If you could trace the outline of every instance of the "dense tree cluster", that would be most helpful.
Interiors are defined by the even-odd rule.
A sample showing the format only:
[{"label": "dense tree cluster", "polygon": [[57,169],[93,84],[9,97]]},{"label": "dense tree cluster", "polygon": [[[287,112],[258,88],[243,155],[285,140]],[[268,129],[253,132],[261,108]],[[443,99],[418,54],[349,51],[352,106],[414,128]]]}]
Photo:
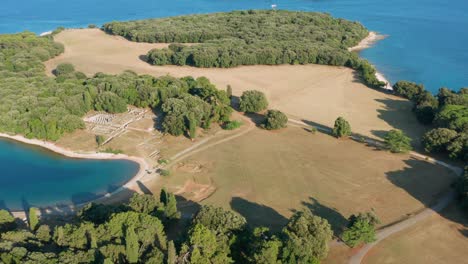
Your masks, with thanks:
[{"label": "dense tree cluster", "polygon": [[468,164],[464,169],[464,173],[460,180],[459,180],[457,184],[457,188],[462,207],[466,210],[464,211],[468,213]]},{"label": "dense tree cluster", "polygon": [[[274,234],[264,227],[252,229],[248,226],[245,218],[235,212],[212,206],[202,206],[192,219],[190,225],[181,230],[182,235],[177,236],[174,241],[167,239],[166,230],[175,225],[178,218],[168,217],[167,211],[172,211],[171,200],[174,196],[163,190],[158,198],[151,195],[141,195],[135,194],[127,204],[114,205],[90,204],[84,207],[69,223],[50,226],[40,220],[35,228],[12,225],[13,217],[6,211],[0,209],[0,262],[7,264],[20,263],[42,263],[46,264],[65,263],[181,263],[204,264],[235,263],[257,263],[261,264],[280,263],[317,263],[327,255],[329,242],[332,237],[332,231],[327,221],[308,212],[296,212],[281,232]],[[176,209],[176,215],[181,216]]]},{"label": "dense tree cluster", "polygon": [[110,75],[99,73],[90,78],[79,72],[70,63],[59,64],[54,71],[56,78],[46,77],[42,62],[62,52],[64,47],[47,37],[39,37],[31,32],[11,35],[0,35],[0,132],[19,134],[32,138],[56,140],[65,133],[85,127],[81,117],[90,110],[118,113],[127,111],[127,105],[134,105],[140,107],[162,108],[165,114],[164,125],[169,133],[177,135],[185,133],[195,137],[195,127],[200,126],[207,128],[213,122],[227,122],[231,113],[230,101],[225,91],[220,91],[204,77],[196,79],[189,77],[179,79],[166,76],[158,78],[146,75],[138,75],[130,71],[117,75]]},{"label": "dense tree cluster", "polygon": [[449,156],[454,159],[468,160],[468,88],[462,88],[459,92],[455,92],[446,88],[441,88],[436,96],[425,90],[423,86],[407,81],[399,81],[393,87],[396,94],[409,99],[414,102],[413,110],[420,121],[425,124],[430,124],[436,127],[424,135],[422,139],[423,146],[427,152],[442,153],[448,153]]},{"label": "dense tree cluster", "polygon": [[[245,65],[310,64],[319,64],[351,67],[359,72],[365,83],[376,88],[385,85],[375,78],[375,69],[367,61],[359,58],[355,53],[349,52],[348,48],[355,45],[369,33],[361,24],[341,19],[336,19],[327,14],[310,12],[303,12],[279,10],[250,10],[200,15],[181,16],[168,18],[125,22],[113,22],[105,24],[102,28],[108,33],[122,36],[132,41],[156,43],[173,43],[168,48],[151,50],[147,55],[148,62],[155,65],[188,65],[198,67],[220,67],[224,68]],[[179,43],[198,43],[194,45],[185,45]]]}]

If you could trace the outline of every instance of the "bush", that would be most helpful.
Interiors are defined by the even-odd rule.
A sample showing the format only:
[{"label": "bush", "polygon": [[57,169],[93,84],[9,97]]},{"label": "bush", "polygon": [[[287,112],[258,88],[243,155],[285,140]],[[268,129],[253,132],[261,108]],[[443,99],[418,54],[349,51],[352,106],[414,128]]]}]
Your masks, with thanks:
[{"label": "bush", "polygon": [[89,23],[88,28],[93,29],[91,28],[96,28],[98,27],[94,24],[90,24]]},{"label": "bush", "polygon": [[342,240],[350,247],[354,247],[362,243],[369,243],[375,241],[376,239],[375,225],[381,222],[373,212],[369,212],[367,213],[360,213],[357,215],[352,215],[348,220],[348,227],[341,236]]},{"label": "bush", "polygon": [[58,77],[63,75],[67,75],[72,73],[75,72],[75,69],[73,65],[69,63],[62,63],[58,65],[57,66],[55,70],[54,69],[54,74]]},{"label": "bush", "polygon": [[225,123],[222,127],[223,129],[228,130],[233,130],[239,128],[240,128],[240,127],[243,123],[241,121],[233,120],[234,121],[229,121]]},{"label": "bush", "polygon": [[447,147],[453,139],[457,137],[457,132],[453,130],[445,128],[437,128],[431,130],[424,135],[422,139],[422,144],[426,152],[442,152],[447,150]]},{"label": "bush", "polygon": [[0,210],[0,232],[4,232],[15,228],[16,226],[15,219],[8,211],[1,209]]},{"label": "bush", "polygon": [[101,135],[96,135],[96,142],[98,146],[101,146],[105,141],[105,137]]},{"label": "bush", "polygon": [[166,177],[171,175],[169,174],[171,174],[169,170],[164,169],[160,169],[159,171],[160,175]]},{"label": "bush", "polygon": [[393,86],[394,93],[405,98],[412,100],[416,99],[416,97],[424,91],[424,86],[422,85],[407,81],[397,81]]},{"label": "bush", "polygon": [[384,142],[386,149],[387,149],[394,153],[406,153],[412,150],[411,143],[411,139],[404,134],[401,130],[394,129],[392,130],[391,130],[386,134],[384,138],[385,142]]},{"label": "bush", "polygon": [[37,226],[38,226],[39,222],[39,218],[37,214],[38,210],[37,208],[31,207],[29,210],[28,219],[29,217],[29,226],[31,230],[31,231],[35,231]]},{"label": "bush", "polygon": [[264,124],[263,125],[264,128],[268,130],[274,130],[286,127],[288,120],[287,116],[283,113],[277,110],[268,110],[266,115],[266,119]]},{"label": "bush", "polygon": [[265,110],[268,106],[268,102],[264,93],[261,92],[256,90],[254,90],[244,91],[240,99],[240,110],[243,112],[252,113],[256,113]]},{"label": "bush", "polygon": [[121,150],[120,149],[106,148],[103,152],[107,153],[116,154],[122,154],[125,153]]},{"label": "bush", "polygon": [[333,127],[332,133],[335,137],[339,138],[343,137],[347,137],[351,135],[351,127],[349,123],[343,117],[339,117],[335,120],[334,129]]}]

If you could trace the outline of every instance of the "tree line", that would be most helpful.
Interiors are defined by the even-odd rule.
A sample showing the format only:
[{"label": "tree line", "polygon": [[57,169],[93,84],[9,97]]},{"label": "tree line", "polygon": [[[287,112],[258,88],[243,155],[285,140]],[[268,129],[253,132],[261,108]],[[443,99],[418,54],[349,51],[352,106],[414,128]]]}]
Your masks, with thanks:
[{"label": "tree line", "polygon": [[468,88],[463,88],[456,92],[446,88],[441,88],[435,96],[425,89],[423,85],[407,81],[399,81],[393,85],[394,93],[410,100],[414,103],[413,111],[420,122],[426,125],[430,125],[434,127],[423,136],[422,143],[425,150],[430,153],[446,153],[450,158],[468,161]]},{"label": "tree line", "polygon": [[[374,67],[365,60],[361,59],[355,53],[349,52],[348,48],[354,46],[368,34],[367,30],[359,23],[331,17],[329,14],[280,10],[250,10],[200,15],[194,15],[124,22],[111,22],[103,25],[103,30],[110,34],[119,35],[136,42],[163,43],[173,43],[167,48],[150,50],[147,55],[147,62],[156,65],[188,65],[198,67],[220,67],[225,68],[243,65],[311,64],[318,64],[350,67],[358,71],[366,84],[372,87],[381,87],[385,84],[377,80]],[[185,45],[181,43],[190,43],[196,45]]]},{"label": "tree line", "polygon": [[220,91],[204,77],[196,79],[190,77],[178,78],[167,76],[157,78],[147,75],[138,75],[130,71],[117,75],[99,73],[90,78],[81,72],[77,72],[71,64],[60,64],[54,71],[56,78],[46,77],[43,62],[63,52],[63,46],[54,42],[50,37],[39,37],[32,33],[24,33],[0,36],[0,132],[22,134],[30,138],[57,140],[64,134],[85,127],[81,117],[91,110],[119,113],[127,111],[127,105],[134,105],[138,107],[150,107],[157,110],[161,109],[164,115],[163,125],[167,132],[174,135],[186,134],[193,138],[196,134],[196,127],[208,128],[212,122],[228,122],[231,113],[230,101],[225,91]]},{"label": "tree line", "polygon": [[[309,211],[298,211],[293,214],[280,232],[273,232],[265,227],[251,228],[244,217],[235,212],[218,207],[203,205],[191,219],[189,225],[178,225],[181,214],[177,209],[177,202],[175,196],[162,189],[159,196],[135,194],[127,203],[112,205],[90,203],[82,208],[78,213],[64,223],[50,220],[44,221],[38,217],[39,209],[30,208],[27,222],[17,222],[6,210],[0,210],[0,261],[5,264],[28,263],[54,264],[59,263],[166,263],[170,264],[189,263],[195,264],[244,263],[266,264],[277,263],[318,263],[327,256],[329,243],[332,238],[332,230],[327,220],[313,214]],[[350,216],[348,226],[342,235],[343,240],[352,247],[375,240],[375,225],[380,222],[373,212],[368,212]],[[168,239],[167,230],[178,228],[178,235]]]}]

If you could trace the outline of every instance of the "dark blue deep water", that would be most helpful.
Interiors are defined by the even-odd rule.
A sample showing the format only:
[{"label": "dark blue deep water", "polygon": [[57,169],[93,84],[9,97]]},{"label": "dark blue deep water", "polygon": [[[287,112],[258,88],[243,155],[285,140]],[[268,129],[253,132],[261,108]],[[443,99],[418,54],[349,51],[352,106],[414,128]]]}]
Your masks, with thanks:
[{"label": "dark blue deep water", "polygon": [[125,160],[90,160],[66,158],[43,149],[8,140],[0,139],[0,208],[15,210],[36,206],[68,204],[77,204],[85,202],[112,191],[121,186],[136,174],[139,168],[139,164]]},{"label": "dark blue deep water", "polygon": [[72,27],[84,27],[91,23],[100,24],[114,20],[127,20],[188,14],[247,9],[259,9],[270,8],[273,3],[282,9],[328,12],[335,16],[359,21],[370,29],[390,36],[373,48],[362,52],[362,56],[368,59],[392,82],[402,79],[410,80],[425,84],[427,89],[436,92],[440,87],[445,86],[457,90],[468,85],[468,0],[443,1],[439,0],[269,0],[75,0],[68,1],[58,0],[2,0],[0,4],[0,33],[9,33],[27,30],[39,33],[54,29],[59,26]]}]

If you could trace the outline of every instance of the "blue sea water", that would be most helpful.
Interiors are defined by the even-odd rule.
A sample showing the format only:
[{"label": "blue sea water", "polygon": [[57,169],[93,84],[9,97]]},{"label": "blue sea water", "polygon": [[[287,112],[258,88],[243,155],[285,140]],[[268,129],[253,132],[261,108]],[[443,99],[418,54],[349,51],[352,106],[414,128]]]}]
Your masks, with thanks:
[{"label": "blue sea water", "polygon": [[136,174],[139,168],[137,163],[125,160],[93,160],[71,159],[40,148],[2,139],[0,143],[0,209],[19,210],[33,206],[44,206],[70,204],[79,204],[90,200],[112,191],[121,186]]},{"label": "blue sea water", "polygon": [[459,88],[468,86],[468,0],[460,0],[443,1],[437,0],[269,0],[103,0],[74,0],[70,1],[48,0],[2,0],[0,7],[0,33],[9,33],[27,30],[39,33],[54,29],[59,26],[72,27],[84,27],[91,23],[100,24],[114,20],[129,20],[187,14],[247,9],[261,9],[270,8],[273,3],[282,9],[328,12],[335,16],[359,21],[372,30],[388,35],[389,37],[377,44],[374,48],[363,51],[362,56],[368,59],[392,82],[403,79],[425,84],[426,88],[434,92],[443,86],[458,90]]}]

